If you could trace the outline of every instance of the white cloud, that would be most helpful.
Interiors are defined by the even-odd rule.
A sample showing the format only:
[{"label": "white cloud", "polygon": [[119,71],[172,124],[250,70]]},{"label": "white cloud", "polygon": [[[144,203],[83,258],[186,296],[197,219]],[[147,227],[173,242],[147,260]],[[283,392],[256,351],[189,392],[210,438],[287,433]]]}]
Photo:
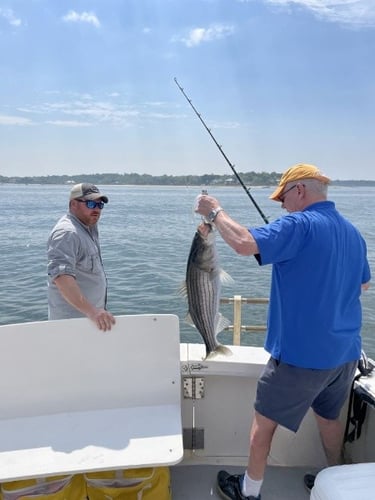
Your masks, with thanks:
[{"label": "white cloud", "polygon": [[0,126],[3,125],[24,126],[32,125],[32,121],[29,119],[16,116],[6,115],[0,115]]},{"label": "white cloud", "polygon": [[61,100],[53,102],[46,102],[36,105],[18,107],[18,111],[24,113],[38,115],[45,115],[49,117],[44,123],[60,126],[73,127],[84,127],[98,125],[101,123],[109,123],[113,125],[128,125],[129,120],[138,118],[140,115],[140,111],[129,105],[120,103],[116,105],[108,101],[99,101],[87,98],[87,94],[81,94],[80,99],[66,100]]},{"label": "white cloud", "polygon": [[11,26],[19,27],[22,23],[21,19],[17,18],[13,10],[8,8],[0,8],[0,17],[4,18]]},{"label": "white cloud", "polygon": [[275,6],[286,7],[291,7],[295,6],[305,8],[311,11],[318,17],[325,20],[342,24],[363,27],[375,27],[375,0],[264,0],[265,3]]},{"label": "white cloud", "polygon": [[100,27],[100,23],[95,13],[91,12],[87,12],[85,11],[81,13],[76,12],[76,11],[71,10],[62,18],[64,22],[81,23],[86,23],[91,24],[96,27]]},{"label": "white cloud", "polygon": [[170,106],[169,102],[157,101],[140,103],[136,106],[123,101],[118,92],[112,92],[110,98],[98,99],[88,94],[75,94],[72,99],[72,93],[64,93],[54,92],[50,95],[60,96],[55,100],[50,100],[36,104],[26,105],[16,107],[17,112],[23,114],[25,118],[0,114],[0,125],[32,125],[36,126],[47,125],[58,127],[72,128],[97,127],[102,125],[116,127],[130,127],[139,126],[145,122],[170,119],[174,119],[181,116],[169,111]]},{"label": "white cloud", "polygon": [[240,128],[241,124],[238,122],[226,122],[222,121],[224,122],[216,122],[212,124],[211,123],[211,128],[220,129],[236,129]]},{"label": "white cloud", "polygon": [[[234,33],[234,27],[230,25],[214,24],[207,28],[202,28],[200,27],[192,29],[188,34],[188,37],[183,37],[178,39],[178,41],[182,42],[188,47],[194,47],[199,45],[205,42],[211,42],[215,40],[221,39]],[[175,41],[177,40],[175,37]]]},{"label": "white cloud", "polygon": [[87,127],[92,126],[92,124],[88,122],[75,121],[63,120],[56,120],[52,121],[47,121],[44,123],[57,126],[74,128],[77,127]]}]

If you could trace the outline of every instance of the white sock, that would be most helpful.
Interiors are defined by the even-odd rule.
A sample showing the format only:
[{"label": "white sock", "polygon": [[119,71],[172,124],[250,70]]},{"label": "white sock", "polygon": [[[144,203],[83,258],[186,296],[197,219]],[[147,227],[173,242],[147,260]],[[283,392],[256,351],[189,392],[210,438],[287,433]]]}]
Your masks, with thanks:
[{"label": "white sock", "polygon": [[254,480],[249,477],[246,470],[244,477],[244,478],[242,486],[242,494],[245,496],[252,496],[256,497],[259,495],[260,491],[263,481],[263,479],[259,480]]}]

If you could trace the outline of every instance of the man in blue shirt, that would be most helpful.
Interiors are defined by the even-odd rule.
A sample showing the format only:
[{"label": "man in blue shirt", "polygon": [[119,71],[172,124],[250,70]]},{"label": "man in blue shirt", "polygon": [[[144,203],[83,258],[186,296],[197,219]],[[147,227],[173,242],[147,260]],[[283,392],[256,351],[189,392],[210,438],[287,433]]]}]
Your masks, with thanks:
[{"label": "man in blue shirt", "polygon": [[[227,499],[259,499],[268,455],[275,430],[279,424],[296,432],[309,408],[313,407],[329,466],[340,462],[343,437],[343,431],[339,416],[350,389],[361,352],[361,290],[368,288],[371,276],[367,256],[366,243],[356,228],[337,211],[333,202],[327,200],[329,179],[313,165],[299,164],[288,169],[282,176],[278,186],[270,198],[279,201],[289,214],[265,226],[247,229],[229,217],[215,198],[203,195],[198,199],[197,212],[214,222],[223,239],[240,255],[255,255],[260,265],[273,264],[267,332],[265,346],[271,357],[258,383],[255,410],[250,437],[250,450],[248,468],[244,475],[230,475],[222,470],[218,476],[218,490]],[[314,477],[309,477],[307,482],[312,486]]]}]

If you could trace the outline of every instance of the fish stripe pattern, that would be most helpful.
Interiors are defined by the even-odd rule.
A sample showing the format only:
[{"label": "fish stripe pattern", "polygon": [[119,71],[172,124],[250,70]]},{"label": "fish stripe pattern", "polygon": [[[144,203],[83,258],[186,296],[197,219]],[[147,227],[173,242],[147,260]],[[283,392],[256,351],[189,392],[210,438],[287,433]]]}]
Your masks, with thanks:
[{"label": "fish stripe pattern", "polygon": [[214,229],[212,225],[204,223],[204,231],[209,233],[207,235],[203,234],[202,230],[199,226],[194,236],[188,259],[186,273],[186,282],[183,291],[187,295],[189,310],[187,321],[195,326],[201,335],[206,346],[206,358],[211,357],[219,353],[226,354],[230,354],[231,350],[217,342],[216,338],[218,333],[229,325],[229,320],[223,317],[219,312],[221,285],[223,275],[229,276],[219,268],[217,251],[215,241]]}]

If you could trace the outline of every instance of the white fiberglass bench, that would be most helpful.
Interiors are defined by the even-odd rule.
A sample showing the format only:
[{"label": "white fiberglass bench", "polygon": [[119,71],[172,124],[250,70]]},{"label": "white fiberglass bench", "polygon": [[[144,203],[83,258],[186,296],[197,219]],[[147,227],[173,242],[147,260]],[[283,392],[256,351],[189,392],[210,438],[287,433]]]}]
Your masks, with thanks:
[{"label": "white fiberglass bench", "polygon": [[180,399],[179,319],[173,315],[117,316],[116,324],[110,332],[102,332],[87,318],[0,326],[0,481],[91,471],[170,465],[178,463],[183,457]]},{"label": "white fiberglass bench", "polygon": [[329,467],[320,471],[315,480],[315,483],[310,496],[310,500],[369,500],[375,498],[375,463],[360,463],[358,464],[342,465]]}]

